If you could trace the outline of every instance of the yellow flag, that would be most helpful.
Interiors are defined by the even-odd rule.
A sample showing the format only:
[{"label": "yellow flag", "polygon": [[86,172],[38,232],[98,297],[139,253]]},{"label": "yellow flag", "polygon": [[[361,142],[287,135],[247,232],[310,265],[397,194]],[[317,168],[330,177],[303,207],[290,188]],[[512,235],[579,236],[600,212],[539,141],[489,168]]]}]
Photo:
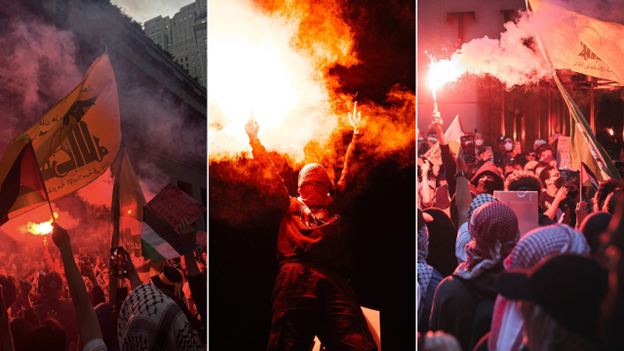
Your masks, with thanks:
[{"label": "yellow flag", "polygon": [[[82,82],[68,95],[58,103],[28,131],[14,138],[13,143],[26,137],[31,139],[50,200],[54,200],[77,190],[93,181],[106,171],[117,154],[121,143],[120,116],[116,82],[107,52],[94,62],[87,72]],[[18,209],[12,209],[11,218],[38,207],[41,203]]]},{"label": "yellow flag", "polygon": [[527,4],[536,19],[533,24],[537,33],[538,43],[545,57],[553,69],[567,69],[584,74],[618,82],[620,86],[624,84],[624,46],[622,42],[624,35],[624,26],[616,23],[602,21],[563,8],[555,5],[537,0],[527,0]]}]

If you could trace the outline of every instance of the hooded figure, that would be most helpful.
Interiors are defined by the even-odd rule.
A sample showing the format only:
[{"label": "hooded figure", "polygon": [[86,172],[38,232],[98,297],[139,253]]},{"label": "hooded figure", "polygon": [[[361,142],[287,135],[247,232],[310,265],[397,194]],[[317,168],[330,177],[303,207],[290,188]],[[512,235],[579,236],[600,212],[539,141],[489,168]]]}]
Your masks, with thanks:
[{"label": "hooded figure", "polygon": [[457,262],[454,254],[456,234],[457,232],[456,228],[452,223],[448,216],[441,209],[431,208],[423,211],[434,219],[426,225],[429,231],[428,240],[428,254],[427,263],[433,267],[444,277],[451,275],[457,266]]},{"label": "hooded figure", "polygon": [[[538,228],[529,232],[519,240],[516,246],[504,262],[505,269],[530,269],[543,259],[551,255],[566,253],[584,255],[589,253],[589,246],[581,233],[566,225],[556,224],[550,226]],[[488,344],[488,351],[522,351],[523,327],[522,313],[515,300],[507,299],[499,295],[496,300],[492,322],[492,328]]]},{"label": "hooded figure", "polygon": [[478,195],[486,193],[492,195],[495,190],[504,190],[504,180],[498,169],[492,162],[488,161],[483,164],[475,174],[469,183],[472,185],[471,190]]},{"label": "hooded figure", "polygon": [[259,127],[256,121],[250,120],[245,127],[250,140],[255,161],[260,163],[269,179],[266,188],[266,203],[281,215],[277,247],[279,271],[273,292],[272,321],[268,350],[309,349],[316,334],[327,349],[377,350],[377,346],[371,334],[356,295],[348,280],[343,275],[348,255],[345,235],[341,233],[340,216],[334,213],[345,198],[354,180],[357,140],[360,135],[356,126],[352,142],[348,148],[341,177],[336,186],[336,203],[328,194],[333,185],[325,169],[320,164],[308,164],[300,172],[298,180],[299,197],[291,197],[282,179],[257,136]]},{"label": "hooded figure", "polygon": [[500,202],[490,202],[477,208],[469,223],[469,230],[473,237],[472,241],[466,246],[467,261],[458,266],[453,275],[444,279],[439,285],[434,297],[434,301],[430,321],[430,327],[432,331],[441,330],[456,337],[464,350],[472,350],[481,337],[489,331],[494,303],[497,294],[496,287],[496,277],[503,268],[502,262],[511,251],[518,239],[518,220],[512,209]]}]

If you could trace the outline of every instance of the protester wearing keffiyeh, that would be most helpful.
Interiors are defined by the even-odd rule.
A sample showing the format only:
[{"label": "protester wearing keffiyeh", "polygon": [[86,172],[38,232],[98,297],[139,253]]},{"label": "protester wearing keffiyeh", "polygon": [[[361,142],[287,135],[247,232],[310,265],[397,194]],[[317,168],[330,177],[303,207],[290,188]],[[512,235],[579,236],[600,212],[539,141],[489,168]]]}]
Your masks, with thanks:
[{"label": "protester wearing keffiyeh", "polygon": [[[466,255],[465,248],[468,243],[472,240],[472,236],[469,231],[469,226],[468,222],[464,222],[459,228],[456,242],[455,253],[459,264],[460,264],[466,261]],[[468,217],[472,222],[472,215],[474,214],[475,210],[484,205],[491,202],[499,202],[499,200],[495,198],[488,194],[480,194],[473,199],[469,207],[468,213]]]},{"label": "protester wearing keffiyeh", "polygon": [[466,261],[458,266],[454,274],[465,279],[470,279],[480,275],[483,271],[493,267],[503,261],[511,251],[515,245],[519,236],[518,225],[518,220],[513,210],[506,205],[498,202],[490,202],[478,208],[471,219],[469,225],[469,231],[473,238],[466,246]]},{"label": "protester wearing keffiyeh", "polygon": [[126,351],[159,349],[160,350],[184,350],[195,351],[204,349],[199,343],[197,337],[193,335],[193,330],[186,316],[175,302],[159,289],[152,284],[144,284],[134,289],[124,302],[119,314],[118,327],[118,339],[122,350]]},{"label": "protester wearing keffiyeh", "polygon": [[[530,269],[544,258],[550,255],[567,253],[584,255],[590,253],[590,248],[582,234],[566,225],[556,224],[550,226],[538,228],[528,233],[520,240],[504,262],[505,269]],[[488,345],[489,351],[517,351],[522,350],[523,326],[523,316],[515,301],[504,298],[499,294],[496,300],[492,323],[492,327]]]}]

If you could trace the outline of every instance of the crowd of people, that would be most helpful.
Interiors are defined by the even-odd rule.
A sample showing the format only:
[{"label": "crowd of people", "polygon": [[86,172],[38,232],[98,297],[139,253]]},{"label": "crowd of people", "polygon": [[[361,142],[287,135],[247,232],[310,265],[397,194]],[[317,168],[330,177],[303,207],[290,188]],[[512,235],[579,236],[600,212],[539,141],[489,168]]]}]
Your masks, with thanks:
[{"label": "crowd of people", "polygon": [[[179,258],[157,263],[127,255],[126,276],[114,277],[113,270],[119,266],[109,260],[109,250],[90,251],[82,247],[74,255],[68,231],[53,223],[54,227],[50,241],[57,247],[53,250],[46,247],[29,261],[19,253],[4,253],[0,259],[0,351],[55,350],[205,350],[207,346],[207,312],[206,255],[198,251],[190,252]],[[189,223],[183,220],[178,230],[184,239],[194,243],[195,231]],[[115,284],[109,284],[111,279],[115,279]],[[111,286],[115,286],[114,291],[109,291]]]},{"label": "crowd of people", "polygon": [[[455,155],[445,138],[443,121],[439,114],[434,114],[433,123],[420,145],[418,163],[418,340],[420,350],[536,351],[547,350],[624,350],[624,338],[621,332],[624,316],[621,310],[624,305],[624,259],[620,259],[624,244],[624,185],[616,176],[598,183],[597,189],[581,182],[580,171],[558,166],[555,137],[548,141],[538,140],[524,151],[511,137],[499,137],[497,147],[485,147],[483,135],[474,132],[475,150],[475,163],[467,164],[461,150]],[[538,222],[531,231],[520,233],[521,221],[515,211],[494,196],[495,191],[534,191],[539,195],[536,207]],[[439,148],[441,164],[436,164],[428,149]],[[620,167],[620,160],[607,160]]]}]

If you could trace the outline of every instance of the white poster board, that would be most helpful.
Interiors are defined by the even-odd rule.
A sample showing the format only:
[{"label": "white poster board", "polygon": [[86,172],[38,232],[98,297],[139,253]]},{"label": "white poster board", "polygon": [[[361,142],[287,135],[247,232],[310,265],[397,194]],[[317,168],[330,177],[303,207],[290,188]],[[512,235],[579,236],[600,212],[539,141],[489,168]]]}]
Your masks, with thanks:
[{"label": "white poster board", "polygon": [[539,198],[539,193],[535,191],[494,191],[494,197],[496,198],[502,203],[510,207],[516,215],[518,219],[518,224],[520,232],[520,236],[524,236],[525,234],[539,226],[538,204]]},{"label": "white poster board", "polygon": [[570,137],[566,136],[560,136],[558,139],[557,152],[558,169],[572,169],[571,153],[570,146]]},{"label": "white poster board", "polygon": [[[370,331],[376,344],[379,351],[381,351],[380,330],[380,311],[378,311],[362,307],[363,313],[368,325]],[[312,351],[321,351],[326,350],[322,345],[319,339],[315,335]]]}]

